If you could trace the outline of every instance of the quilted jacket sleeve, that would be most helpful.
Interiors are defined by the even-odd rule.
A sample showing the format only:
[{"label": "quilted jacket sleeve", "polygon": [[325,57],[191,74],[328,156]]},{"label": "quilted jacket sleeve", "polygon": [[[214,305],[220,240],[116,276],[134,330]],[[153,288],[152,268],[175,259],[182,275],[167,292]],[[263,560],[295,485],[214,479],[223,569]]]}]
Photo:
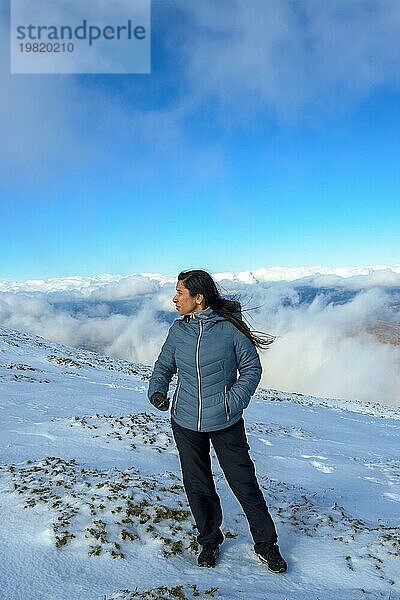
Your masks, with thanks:
[{"label": "quilted jacket sleeve", "polygon": [[234,414],[235,413],[246,408],[261,379],[262,369],[259,357],[255,346],[244,334],[234,327],[233,334],[234,347],[239,375],[239,377],[228,392],[228,401]]},{"label": "quilted jacket sleeve", "polygon": [[166,339],[162,347],[159,355],[154,365],[153,372],[149,382],[148,393],[149,400],[155,392],[159,392],[166,396],[168,392],[169,384],[173,376],[176,372],[175,355],[175,347],[173,325],[169,331]]}]

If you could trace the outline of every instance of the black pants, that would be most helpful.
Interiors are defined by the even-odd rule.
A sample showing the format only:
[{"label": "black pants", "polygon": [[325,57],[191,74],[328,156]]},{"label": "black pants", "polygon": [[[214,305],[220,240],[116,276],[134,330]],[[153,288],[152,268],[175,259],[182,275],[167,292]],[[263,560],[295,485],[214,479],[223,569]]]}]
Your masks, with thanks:
[{"label": "black pants", "polygon": [[256,478],[254,465],[249,455],[243,419],[241,418],[237,423],[228,428],[213,432],[198,432],[180,426],[172,418],[172,430],[179,454],[184,485],[189,504],[199,532],[197,540],[201,545],[210,542],[222,543],[224,539],[220,528],[222,523],[222,511],[219,497],[216,491],[212,475],[210,453],[210,439],[213,445],[220,465],[231,489],[240,503],[247,518],[254,543],[254,550],[258,552],[268,548],[277,541],[276,530]]}]

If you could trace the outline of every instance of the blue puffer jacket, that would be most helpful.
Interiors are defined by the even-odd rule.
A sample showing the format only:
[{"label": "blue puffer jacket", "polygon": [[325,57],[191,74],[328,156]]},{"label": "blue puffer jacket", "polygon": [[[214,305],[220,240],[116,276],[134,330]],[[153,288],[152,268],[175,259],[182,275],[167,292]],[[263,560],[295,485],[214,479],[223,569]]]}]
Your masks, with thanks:
[{"label": "blue puffer jacket", "polygon": [[257,350],[251,341],[230,322],[224,319],[210,308],[176,319],[169,331],[153,370],[149,385],[148,394],[149,400],[156,391],[167,396],[169,384],[173,375],[177,372],[178,380],[172,402],[172,417],[178,424],[191,430],[204,431],[216,431],[234,424],[241,418],[243,410],[248,406],[251,397],[254,393],[261,377],[262,370]]}]

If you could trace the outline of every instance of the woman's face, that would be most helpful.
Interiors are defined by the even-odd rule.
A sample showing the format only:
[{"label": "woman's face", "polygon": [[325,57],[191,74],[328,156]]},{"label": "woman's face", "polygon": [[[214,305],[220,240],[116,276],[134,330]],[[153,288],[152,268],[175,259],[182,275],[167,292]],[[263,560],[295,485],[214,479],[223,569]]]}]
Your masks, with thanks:
[{"label": "woman's face", "polygon": [[192,312],[196,312],[204,309],[204,299],[202,294],[198,294],[194,296],[191,296],[190,292],[184,285],[183,281],[178,280],[176,287],[176,293],[172,300],[175,304],[176,308],[181,316]]}]

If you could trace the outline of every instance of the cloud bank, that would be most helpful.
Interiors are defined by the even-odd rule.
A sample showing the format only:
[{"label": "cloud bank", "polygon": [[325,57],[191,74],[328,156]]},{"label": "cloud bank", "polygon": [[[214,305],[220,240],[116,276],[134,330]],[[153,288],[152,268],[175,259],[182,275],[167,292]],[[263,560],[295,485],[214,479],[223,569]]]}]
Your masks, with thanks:
[{"label": "cloud bank", "polygon": [[[348,399],[356,399],[400,406],[400,345],[383,343],[374,335],[373,326],[379,321],[398,324],[400,305],[400,266],[374,268],[351,268],[322,273],[320,268],[274,269],[214,274],[224,294],[239,294],[247,320],[253,329],[274,334],[277,338],[273,345],[261,355],[264,371],[261,385],[288,391]],[[156,358],[172,321],[177,315],[171,301],[174,294],[175,276],[148,273],[122,277],[113,275],[13,282],[0,282],[0,325],[34,333],[61,343],[93,350],[132,361],[152,364]],[[294,279],[296,273],[304,277]]]}]

